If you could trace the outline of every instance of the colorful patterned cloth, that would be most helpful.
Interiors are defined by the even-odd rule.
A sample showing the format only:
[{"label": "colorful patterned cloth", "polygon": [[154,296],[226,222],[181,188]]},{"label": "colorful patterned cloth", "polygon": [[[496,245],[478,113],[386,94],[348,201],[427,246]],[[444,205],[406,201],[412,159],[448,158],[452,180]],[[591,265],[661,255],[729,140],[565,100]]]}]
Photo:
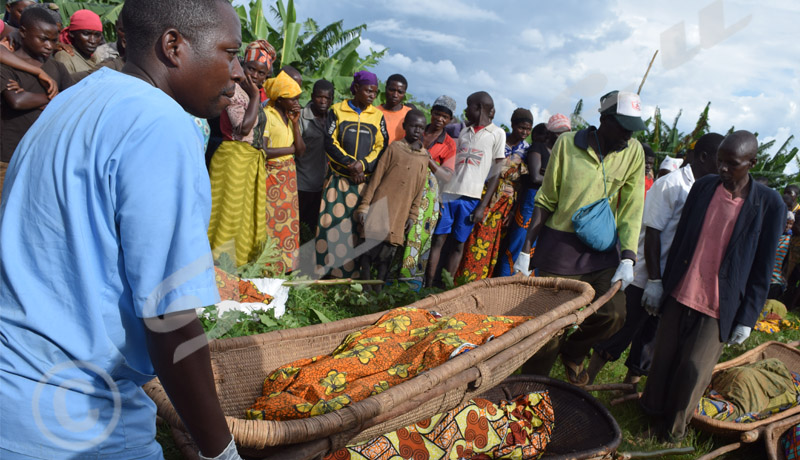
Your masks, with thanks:
[{"label": "colorful patterned cloth", "polygon": [[266,212],[267,235],[277,240],[282,254],[282,260],[278,264],[278,268],[286,273],[297,269],[299,257],[299,206],[297,188],[296,168],[294,158],[290,156],[267,161],[266,196],[267,203]]},{"label": "colorful patterned cloth", "polygon": [[431,237],[439,217],[440,210],[438,181],[433,173],[429,173],[428,179],[423,190],[423,197],[420,203],[417,220],[411,228],[407,235],[404,250],[398,251],[395,259],[393,272],[399,271],[399,277],[416,281],[421,283],[424,276],[431,244]]},{"label": "colorful patterned cloth", "polygon": [[219,292],[221,301],[230,300],[242,303],[261,303],[268,304],[274,299],[270,295],[262,292],[250,281],[244,280],[215,267],[215,278]]},{"label": "colorful patterned cloth", "polygon": [[782,447],[783,447],[785,456],[787,460],[796,460],[800,459],[800,423],[787,431],[780,439]]},{"label": "colorful patterned cloth", "polygon": [[365,184],[355,184],[345,177],[330,170],[328,177],[324,186],[316,239],[316,253],[317,275],[322,276],[329,272],[333,278],[350,278],[357,269],[354,259],[357,234],[352,218],[352,214],[359,202],[361,192]]},{"label": "colorful patterned cloth", "polygon": [[211,159],[209,171],[211,184],[212,208],[208,231],[208,236],[215,261],[223,252],[230,254],[238,267],[254,260],[261,254],[266,237],[266,192],[267,174],[265,166],[265,153],[245,142],[235,141],[223,141]]},{"label": "colorful patterned cloth", "polygon": [[530,319],[526,317],[488,316],[461,312],[451,316],[438,317],[424,310],[404,307],[388,311],[375,325],[350,334],[332,354],[294,361],[274,371],[263,382],[262,395],[245,413],[247,419],[287,420],[310,417],[331,412],[385,390],[437,366],[471,346],[478,346]]},{"label": "colorful patterned cloth", "polygon": [[484,399],[471,400],[447,412],[368,441],[341,449],[326,456],[323,460],[387,460],[404,459],[455,460],[463,458],[477,459],[538,459],[544,452],[550,440],[554,424],[553,408],[548,391],[519,396],[513,402],[501,401],[498,406]]},{"label": "colorful patterned cloth", "polygon": [[740,423],[749,423],[765,419],[777,413],[796,406],[800,403],[800,375],[789,371],[783,363],[774,358],[725,370],[715,375],[706,393],[701,399],[696,410],[697,414],[706,416],[719,420]]},{"label": "colorful patterned cloth", "polygon": [[476,223],[464,246],[465,250],[456,275],[456,284],[461,285],[473,281],[490,277],[500,254],[501,231],[504,220],[513,209],[520,177],[528,171],[524,163],[519,163],[506,159],[503,163],[497,190],[487,208],[483,222]]},{"label": "colorful patterned cloth", "polygon": [[[494,271],[494,276],[498,277],[503,276],[510,276],[514,275],[513,266],[524,244],[533,214],[535,197],[536,193],[538,189],[528,188],[520,194],[514,217],[501,244],[501,249],[500,256]],[[531,247],[530,255],[533,255],[535,248],[535,240]]]},{"label": "colorful patterned cloth", "polygon": [[791,234],[784,234],[779,238],[777,250],[776,249],[775,264],[773,268],[770,284],[775,284],[786,285],[786,280],[783,275],[783,267],[785,258],[786,258],[789,247],[789,243],[791,238]]}]

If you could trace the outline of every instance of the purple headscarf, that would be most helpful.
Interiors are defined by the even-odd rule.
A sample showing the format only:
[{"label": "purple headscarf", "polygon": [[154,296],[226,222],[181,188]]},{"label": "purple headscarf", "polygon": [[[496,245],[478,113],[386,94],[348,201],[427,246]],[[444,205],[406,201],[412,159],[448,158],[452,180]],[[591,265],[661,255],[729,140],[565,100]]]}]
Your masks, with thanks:
[{"label": "purple headscarf", "polygon": [[355,94],[355,85],[378,85],[378,80],[375,74],[365,70],[355,72],[354,76],[353,81],[350,87],[351,94]]}]

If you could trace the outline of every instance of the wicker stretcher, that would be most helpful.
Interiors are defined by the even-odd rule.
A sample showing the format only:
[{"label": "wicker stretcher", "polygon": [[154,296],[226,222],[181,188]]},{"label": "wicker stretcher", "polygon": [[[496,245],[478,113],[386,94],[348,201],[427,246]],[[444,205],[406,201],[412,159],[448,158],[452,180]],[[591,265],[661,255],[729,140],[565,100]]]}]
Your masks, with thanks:
[{"label": "wicker stretcher", "polygon": [[[703,460],[709,460],[731,451],[738,449],[744,443],[751,443],[763,438],[765,443],[767,457],[771,460],[777,460],[781,458],[778,453],[778,437],[790,427],[800,423],[800,405],[775,414],[765,419],[750,423],[739,423],[720,421],[706,416],[695,414],[692,419],[691,424],[697,429],[711,434],[729,438],[738,438],[739,441],[719,448],[699,458]],[[788,344],[772,341],[763,344],[731,360],[715,365],[714,373],[730,368],[771,358],[776,358],[780,360],[793,372],[800,372],[800,351],[796,347],[798,343]]]},{"label": "wicker stretcher", "polygon": [[[299,359],[330,353],[350,333],[371,325],[384,314],[380,313],[302,328],[276,331],[259,335],[210,342],[212,368],[221,404],[241,454],[260,458],[299,459],[313,458],[348,444],[372,438],[448,410],[500,383],[552,338],[581,322],[604,304],[617,291],[617,286],[584,309],[594,297],[594,291],[588,284],[577,281],[552,278],[516,277],[482,280],[416,302],[409,306],[451,314],[457,312],[469,312],[490,315],[522,315],[534,318],[481,346],[403,383],[332,413],[305,419],[282,421],[244,420],[244,411],[260,394],[262,381],[268,373],[286,363]],[[183,425],[156,378],[144,386],[145,390],[156,403],[159,415],[171,425],[177,442],[188,459],[196,452],[183,431]]]}]

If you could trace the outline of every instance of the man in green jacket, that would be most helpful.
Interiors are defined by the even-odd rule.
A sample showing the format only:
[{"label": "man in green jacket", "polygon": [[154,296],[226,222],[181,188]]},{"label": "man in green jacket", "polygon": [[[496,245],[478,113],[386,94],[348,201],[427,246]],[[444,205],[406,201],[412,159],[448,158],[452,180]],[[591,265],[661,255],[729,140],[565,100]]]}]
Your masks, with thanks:
[{"label": "man in green jacket", "polygon": [[[573,384],[586,385],[588,378],[583,362],[595,344],[611,336],[624,324],[625,308],[624,289],[632,281],[644,202],[644,152],[640,143],[631,137],[633,132],[643,129],[639,96],[633,93],[612,91],[601,98],[600,126],[561,135],[554,146],[542,186],[536,196],[534,213],[525,244],[515,266],[515,270],[529,275],[530,263],[539,270],[539,275],[576,279],[590,283],[598,296],[606,293],[617,280],[623,281],[621,291],[583,323],[577,331],[568,337],[551,341],[523,367],[526,372],[547,375],[560,351],[569,379]],[[615,221],[619,244],[606,251],[595,251],[578,238],[573,228],[572,218],[575,211],[607,196]],[[531,243],[534,239],[538,243],[532,262],[529,254]]]}]

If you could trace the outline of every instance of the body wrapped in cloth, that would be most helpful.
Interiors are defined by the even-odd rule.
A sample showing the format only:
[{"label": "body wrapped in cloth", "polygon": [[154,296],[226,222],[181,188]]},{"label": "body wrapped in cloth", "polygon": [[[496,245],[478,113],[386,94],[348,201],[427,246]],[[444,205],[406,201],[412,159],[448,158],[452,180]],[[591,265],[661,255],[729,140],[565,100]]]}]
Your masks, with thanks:
[{"label": "body wrapped in cloth", "polygon": [[458,313],[451,316],[442,316],[423,310],[404,307],[389,311],[374,325],[349,335],[337,349],[329,355],[299,360],[279,368],[266,377],[263,383],[262,394],[246,412],[246,417],[252,419],[283,420],[297,419],[329,413],[383,391],[439,365],[459,354],[481,345],[531,318],[515,316],[490,316],[467,313]]}]

